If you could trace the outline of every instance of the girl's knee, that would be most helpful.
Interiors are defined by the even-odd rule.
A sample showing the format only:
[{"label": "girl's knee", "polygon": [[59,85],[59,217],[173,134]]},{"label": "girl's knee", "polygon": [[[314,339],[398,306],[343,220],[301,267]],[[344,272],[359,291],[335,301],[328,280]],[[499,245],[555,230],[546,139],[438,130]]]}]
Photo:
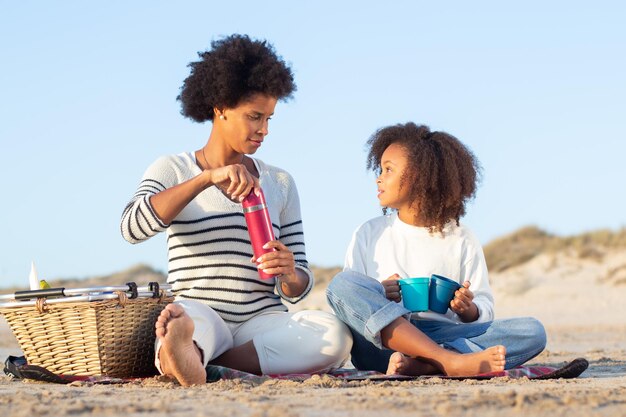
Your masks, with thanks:
[{"label": "girl's knee", "polygon": [[342,271],[336,275],[330,282],[327,288],[326,293],[329,299],[334,297],[340,299],[351,296],[354,296],[355,292],[364,289],[370,290],[371,289],[377,292],[382,292],[384,295],[384,290],[379,282],[372,278],[354,271]]},{"label": "girl's knee", "polygon": [[525,320],[527,320],[527,327],[529,330],[529,336],[533,338],[536,344],[541,347],[541,351],[545,348],[547,341],[547,337],[545,329],[542,323],[538,320],[530,317]]},{"label": "girl's knee", "polygon": [[351,273],[344,271],[337,274],[330,282],[326,291],[328,295],[330,293],[335,294],[341,294],[346,291],[350,291],[355,284],[353,276]]},{"label": "girl's knee", "polygon": [[513,323],[514,331],[520,338],[528,343],[528,348],[531,349],[541,351],[545,348],[547,340],[546,332],[542,323],[537,319],[530,317],[525,317],[519,318],[512,319]]}]

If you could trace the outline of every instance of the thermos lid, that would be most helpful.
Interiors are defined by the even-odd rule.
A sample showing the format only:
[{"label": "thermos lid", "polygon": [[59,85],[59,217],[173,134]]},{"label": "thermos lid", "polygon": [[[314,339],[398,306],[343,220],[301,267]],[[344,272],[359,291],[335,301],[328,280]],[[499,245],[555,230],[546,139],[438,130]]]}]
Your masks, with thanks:
[{"label": "thermos lid", "polygon": [[262,190],[259,190],[259,196],[255,195],[254,188],[242,202],[242,205],[245,211],[254,211],[260,209],[265,208],[266,202]]}]

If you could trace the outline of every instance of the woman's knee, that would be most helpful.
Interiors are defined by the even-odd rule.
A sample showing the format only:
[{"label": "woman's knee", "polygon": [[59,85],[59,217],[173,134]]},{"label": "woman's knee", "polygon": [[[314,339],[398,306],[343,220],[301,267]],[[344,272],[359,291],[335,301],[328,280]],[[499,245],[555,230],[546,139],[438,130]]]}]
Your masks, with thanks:
[{"label": "woman's knee", "polygon": [[192,320],[194,324],[193,340],[202,352],[205,365],[211,360],[233,347],[233,339],[230,330],[221,317],[210,307],[197,301],[184,299],[175,301],[175,303],[180,305],[184,308],[185,312]]},{"label": "woman's knee", "polygon": [[301,352],[310,357],[318,355],[323,363],[318,364],[324,368],[331,369],[340,367],[348,358],[352,347],[352,335],[348,327],[334,315],[326,312],[318,311],[307,311],[294,314],[294,319],[300,323],[303,328],[310,332],[310,337],[304,337],[308,342],[303,345],[306,352]]}]

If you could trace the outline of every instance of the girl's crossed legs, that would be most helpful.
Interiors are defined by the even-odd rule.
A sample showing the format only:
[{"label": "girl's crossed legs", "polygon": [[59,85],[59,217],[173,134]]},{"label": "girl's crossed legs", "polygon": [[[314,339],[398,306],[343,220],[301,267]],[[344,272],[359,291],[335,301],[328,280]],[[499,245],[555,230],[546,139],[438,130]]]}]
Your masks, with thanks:
[{"label": "girl's crossed legs", "polygon": [[[535,319],[525,318],[501,320],[485,323],[454,324],[429,321],[409,321],[403,318],[411,313],[401,305],[386,299],[382,285],[377,281],[364,275],[352,272],[342,272],[333,279],[327,291],[328,301],[340,318],[349,325],[353,334],[352,362],[358,369],[397,373],[421,374],[443,372],[448,374],[465,373],[472,370],[476,373],[504,369],[504,360],[500,366],[500,357],[506,353],[506,368],[514,367],[532,358],[542,351],[545,346],[545,332],[542,325]],[[464,359],[471,362],[460,369],[446,369],[442,361],[457,353],[468,354]],[[401,354],[392,355],[396,350],[420,360],[415,364]],[[394,335],[403,343],[399,344],[389,337]]]}]

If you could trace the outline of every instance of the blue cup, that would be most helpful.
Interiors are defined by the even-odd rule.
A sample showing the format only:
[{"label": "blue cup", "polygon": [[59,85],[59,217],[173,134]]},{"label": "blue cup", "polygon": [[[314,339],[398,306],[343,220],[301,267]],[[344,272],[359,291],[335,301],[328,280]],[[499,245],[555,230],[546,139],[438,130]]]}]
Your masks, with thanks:
[{"label": "blue cup", "polygon": [[430,279],[429,298],[429,306],[430,310],[438,313],[445,314],[449,307],[450,303],[454,297],[454,292],[462,287],[458,282],[440,275],[433,274]]},{"label": "blue cup", "polygon": [[427,277],[418,277],[414,278],[407,278],[398,280],[401,290],[404,307],[413,312],[418,312],[427,311],[429,308],[429,286],[431,279]]}]

